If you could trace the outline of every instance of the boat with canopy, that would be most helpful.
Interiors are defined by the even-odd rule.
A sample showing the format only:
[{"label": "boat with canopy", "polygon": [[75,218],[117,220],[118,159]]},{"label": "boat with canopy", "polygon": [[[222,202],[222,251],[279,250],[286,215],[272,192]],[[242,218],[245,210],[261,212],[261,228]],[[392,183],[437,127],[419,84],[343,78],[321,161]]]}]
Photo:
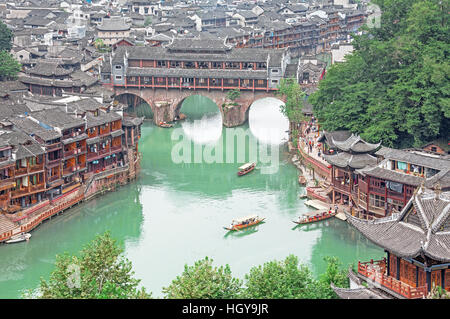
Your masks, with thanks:
[{"label": "boat with canopy", "polygon": [[229,227],[223,227],[227,230],[231,230],[229,231],[236,230],[241,230],[241,229],[256,225],[260,223],[266,219],[262,218],[257,215],[252,215],[250,216],[249,216],[237,219],[234,219]]}]

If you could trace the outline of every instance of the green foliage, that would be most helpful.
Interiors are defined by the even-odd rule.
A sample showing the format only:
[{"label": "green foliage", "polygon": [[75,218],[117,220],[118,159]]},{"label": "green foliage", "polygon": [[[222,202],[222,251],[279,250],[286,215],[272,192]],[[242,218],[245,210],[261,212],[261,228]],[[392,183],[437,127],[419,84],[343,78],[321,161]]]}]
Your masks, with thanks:
[{"label": "green foliage", "polygon": [[[50,299],[110,299],[149,298],[152,296],[146,293],[144,288],[138,289],[139,280],[133,278],[132,263],[125,258],[121,256],[123,251],[110,236],[108,231],[105,234],[98,236],[82,250],[79,257],[70,255],[66,253],[62,255],[57,255],[54,272],[53,270],[48,281],[42,278],[39,289],[39,298]],[[30,296],[30,293],[24,296]]]},{"label": "green foliage", "polygon": [[173,299],[231,299],[236,298],[240,295],[242,282],[238,279],[232,277],[230,268],[228,265],[217,268],[212,266],[213,260],[206,257],[205,259],[195,262],[194,266],[185,265],[184,271],[181,276],[177,276],[168,287],[162,288],[166,298]]},{"label": "green foliage", "polygon": [[431,291],[428,294],[426,298],[429,299],[450,299],[450,293],[448,292],[440,286],[435,286],[433,283]]},{"label": "green foliage", "polygon": [[11,43],[13,36],[12,32],[0,19],[0,51],[5,51],[9,52],[10,51],[12,47],[12,43]]},{"label": "green foliage", "polygon": [[271,261],[266,263],[262,266],[253,267],[245,277],[246,281],[246,288],[244,294],[244,298],[261,299],[273,299],[314,298],[315,294],[315,281],[308,267],[299,264],[297,256],[290,255],[283,261]]},{"label": "green foliage", "polygon": [[290,122],[298,123],[304,121],[305,118],[302,112],[303,106],[303,102],[305,98],[305,94],[295,79],[282,79],[278,87],[277,95],[284,97],[286,101],[285,104],[280,106],[281,112],[288,118]]},{"label": "green foliage", "polygon": [[227,92],[227,98],[230,100],[234,101],[238,98],[240,97],[241,93],[238,89],[233,89]]},{"label": "green foliage", "polygon": [[0,51],[0,76],[1,80],[16,79],[17,75],[20,71],[22,67],[20,63],[16,60],[14,58],[9,52],[5,51]]},{"label": "green foliage", "polygon": [[146,27],[152,23],[152,21],[151,17],[146,17],[144,24],[145,28]]},{"label": "green foliage", "polygon": [[419,147],[425,143],[441,137],[447,137],[450,126],[450,103],[449,96],[450,88],[448,78],[450,73],[447,13],[448,9],[448,1],[431,0],[377,0],[382,12],[380,28],[367,29],[366,33],[361,36],[356,36],[354,43],[355,51],[348,57],[346,62],[334,65],[328,70],[327,75],[319,84],[319,90],[308,99],[313,104],[315,113],[325,130],[347,129],[358,134],[370,142],[378,142],[382,140],[384,145],[392,147]]},{"label": "green foliage", "polygon": [[320,282],[321,288],[322,298],[326,299],[339,298],[330,286],[331,283],[338,287],[347,288],[349,287],[349,279],[346,271],[342,267],[341,263],[337,257],[328,257],[328,256],[323,259],[327,262],[327,267],[326,272],[321,275],[319,279],[319,284]]}]

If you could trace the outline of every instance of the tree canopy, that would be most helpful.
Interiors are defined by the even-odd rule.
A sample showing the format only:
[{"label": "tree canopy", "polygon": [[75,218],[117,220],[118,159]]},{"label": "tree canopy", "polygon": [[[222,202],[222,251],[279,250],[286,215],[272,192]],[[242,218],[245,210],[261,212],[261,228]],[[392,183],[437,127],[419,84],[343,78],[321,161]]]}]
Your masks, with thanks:
[{"label": "tree canopy", "polygon": [[39,289],[38,297],[46,299],[125,299],[150,298],[151,294],[146,293],[144,288],[138,289],[140,280],[133,278],[132,263],[121,255],[123,251],[111,237],[108,231],[105,234],[98,236],[82,250],[80,256],[72,256],[66,253],[61,255],[56,256],[55,268],[48,281],[41,278]]},{"label": "tree canopy", "polygon": [[281,112],[288,118],[290,122],[298,123],[304,120],[304,116],[302,112],[303,106],[303,102],[305,98],[305,94],[300,86],[295,79],[281,79],[280,83],[278,87],[277,95],[285,98],[286,101],[285,104],[280,106]]},{"label": "tree canopy", "polygon": [[0,20],[0,79],[5,80],[16,79],[18,73],[21,69],[21,64],[9,53],[11,49],[12,45],[12,39],[13,35],[11,30]]},{"label": "tree canopy", "polygon": [[355,36],[353,54],[347,56],[346,62],[334,64],[328,71],[326,77],[319,83],[319,90],[310,97],[310,101],[313,105],[315,114],[325,130],[347,129],[358,134],[370,142],[382,141],[384,145],[392,147],[419,147],[428,142],[441,137],[447,138],[450,126],[450,103],[449,96],[450,88],[448,79],[450,72],[448,56],[449,52],[448,0],[376,0],[375,3],[382,9],[381,27],[366,29],[363,35]]},{"label": "tree canopy", "polygon": [[5,51],[9,52],[10,51],[12,47],[12,43],[11,43],[13,35],[11,30],[0,20],[0,51]]},{"label": "tree canopy", "polygon": [[198,261],[192,266],[185,265],[184,272],[179,276],[167,287],[163,288],[163,292],[167,298],[174,299],[232,299],[236,298],[240,295],[242,282],[238,279],[232,277],[229,265],[218,267],[212,267],[213,260],[207,257]]},{"label": "tree canopy", "polygon": [[0,51],[0,76],[1,80],[3,80],[16,79],[18,73],[21,69],[21,65],[9,52],[5,51]]}]

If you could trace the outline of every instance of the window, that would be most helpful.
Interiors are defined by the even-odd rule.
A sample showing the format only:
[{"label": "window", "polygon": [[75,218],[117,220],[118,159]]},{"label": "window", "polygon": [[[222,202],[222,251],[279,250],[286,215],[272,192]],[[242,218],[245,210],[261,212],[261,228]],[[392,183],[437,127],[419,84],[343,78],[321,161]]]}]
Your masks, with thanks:
[{"label": "window", "polygon": [[117,80],[122,80],[122,76],[118,75],[116,75],[115,78]]},{"label": "window", "polygon": [[115,69],[117,70],[121,70],[122,68],[122,66],[120,65],[115,65]]},{"label": "window", "polygon": [[278,69],[274,69],[273,68],[272,73],[277,73],[280,71]]},{"label": "window", "polygon": [[278,83],[278,80],[272,80],[273,85],[274,84]]}]

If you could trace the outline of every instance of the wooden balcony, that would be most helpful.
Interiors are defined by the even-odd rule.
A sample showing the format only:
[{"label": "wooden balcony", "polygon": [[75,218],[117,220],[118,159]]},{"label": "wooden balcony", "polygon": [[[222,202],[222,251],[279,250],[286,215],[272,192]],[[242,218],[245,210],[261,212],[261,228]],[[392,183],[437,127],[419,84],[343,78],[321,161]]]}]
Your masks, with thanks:
[{"label": "wooden balcony", "polygon": [[42,171],[44,170],[44,165],[43,163],[41,164],[33,165],[29,167],[29,172],[32,173]]},{"label": "wooden balcony", "polygon": [[348,184],[341,185],[343,184],[338,180],[334,180],[333,183],[333,187],[338,190],[341,191],[346,192],[344,193],[350,194],[351,190],[350,189],[350,185]]},{"label": "wooden balcony", "polygon": [[370,262],[358,262],[358,274],[373,282],[378,283],[389,291],[391,291],[408,299],[416,299],[425,297],[427,293],[427,286],[415,287],[409,285],[396,279],[391,276],[386,275],[386,260],[384,259],[376,261],[371,260]]},{"label": "wooden balcony", "polygon": [[62,158],[56,158],[58,159],[48,160],[47,159],[46,166],[48,167],[56,164],[61,162]]},{"label": "wooden balcony", "polygon": [[45,146],[47,152],[49,152],[57,150],[61,148],[62,146],[63,145],[59,142],[57,143],[56,143],[48,145]]},{"label": "wooden balcony", "polygon": [[63,170],[63,174],[64,176],[69,175],[75,172],[76,171],[76,167],[67,167],[69,168],[64,168]]},{"label": "wooden balcony", "polygon": [[39,183],[41,184],[31,185],[28,187],[24,187],[17,190],[12,191],[11,196],[13,198],[21,197],[22,196],[45,190],[45,184],[43,183]]},{"label": "wooden balcony", "polygon": [[26,175],[28,172],[28,167],[20,167],[19,169],[15,169],[15,176],[17,176]]}]

